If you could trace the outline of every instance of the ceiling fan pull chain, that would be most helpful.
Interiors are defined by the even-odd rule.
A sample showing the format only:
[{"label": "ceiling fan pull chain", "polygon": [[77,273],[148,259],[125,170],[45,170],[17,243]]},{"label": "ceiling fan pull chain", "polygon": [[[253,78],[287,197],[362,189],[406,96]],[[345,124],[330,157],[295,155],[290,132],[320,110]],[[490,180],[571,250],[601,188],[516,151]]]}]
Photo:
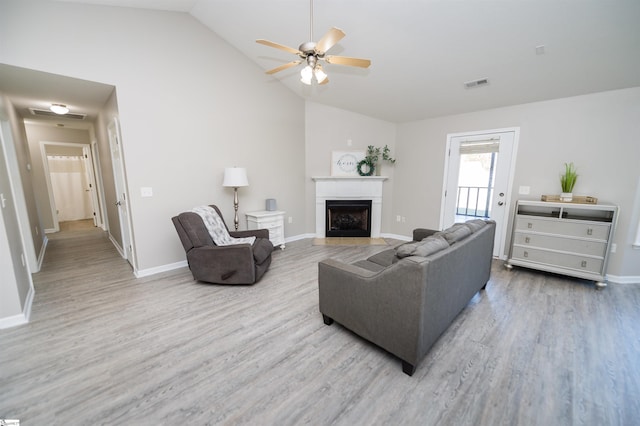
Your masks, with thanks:
[{"label": "ceiling fan pull chain", "polygon": [[313,0],[310,0],[310,34],[309,41],[313,41]]}]

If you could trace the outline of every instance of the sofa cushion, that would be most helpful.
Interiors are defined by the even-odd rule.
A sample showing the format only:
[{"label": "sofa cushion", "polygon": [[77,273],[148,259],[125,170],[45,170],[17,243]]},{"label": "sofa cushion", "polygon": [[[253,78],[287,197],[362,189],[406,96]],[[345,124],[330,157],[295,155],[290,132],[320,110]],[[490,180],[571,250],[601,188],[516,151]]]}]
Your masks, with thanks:
[{"label": "sofa cushion", "polygon": [[434,235],[426,238],[421,241],[404,244],[396,248],[396,255],[398,258],[402,258],[410,256],[418,256],[425,257],[449,247],[449,243],[441,236]]},{"label": "sofa cushion", "polygon": [[461,224],[455,224],[441,232],[434,234],[444,237],[446,241],[450,244],[452,244],[465,238],[472,233],[470,228],[464,224],[460,223]]},{"label": "sofa cushion", "polygon": [[369,257],[367,260],[371,262],[375,263],[384,267],[390,266],[392,264],[397,260],[395,250],[391,249],[388,249]]},{"label": "sofa cushion", "polygon": [[373,272],[377,272],[381,271],[385,269],[385,266],[372,262],[368,260],[359,260],[361,261],[354,262],[353,265],[366,269]]},{"label": "sofa cushion", "polygon": [[476,220],[471,220],[464,223],[464,225],[465,225],[470,228],[471,232],[473,233],[477,231],[486,225],[485,221],[481,219],[474,219]]}]

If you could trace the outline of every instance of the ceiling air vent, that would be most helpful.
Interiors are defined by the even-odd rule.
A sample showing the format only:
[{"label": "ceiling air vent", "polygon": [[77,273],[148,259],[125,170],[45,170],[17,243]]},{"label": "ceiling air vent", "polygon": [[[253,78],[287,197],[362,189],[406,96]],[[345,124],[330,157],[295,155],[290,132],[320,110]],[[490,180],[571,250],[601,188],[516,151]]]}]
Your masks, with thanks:
[{"label": "ceiling air vent", "polygon": [[482,78],[484,79],[480,79],[472,81],[465,82],[464,85],[466,89],[487,85],[489,82],[487,78]]},{"label": "ceiling air vent", "polygon": [[63,115],[57,114],[51,111],[47,110],[40,109],[34,108],[29,108],[32,115],[39,116],[45,116],[50,117],[63,118],[79,120],[84,120],[87,114],[69,113]]}]

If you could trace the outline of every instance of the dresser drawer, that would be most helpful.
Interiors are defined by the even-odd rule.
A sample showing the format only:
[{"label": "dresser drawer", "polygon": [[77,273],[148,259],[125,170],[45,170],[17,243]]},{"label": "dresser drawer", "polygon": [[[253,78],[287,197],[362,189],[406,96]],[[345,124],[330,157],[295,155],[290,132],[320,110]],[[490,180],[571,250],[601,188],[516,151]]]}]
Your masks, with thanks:
[{"label": "dresser drawer", "polygon": [[518,260],[580,271],[598,274],[602,273],[603,259],[570,254],[518,246],[514,246],[512,252],[512,258]]},{"label": "dresser drawer", "polygon": [[269,232],[269,239],[272,240],[280,240],[284,237],[283,236],[282,228],[278,227],[279,228],[268,228]]},{"label": "dresser drawer", "polygon": [[551,249],[561,251],[570,252],[576,254],[584,254],[594,256],[600,256],[604,257],[606,253],[607,243],[604,241],[596,241],[587,239],[571,238],[531,233],[516,232],[514,236],[514,245],[534,248]]},{"label": "dresser drawer", "polygon": [[528,216],[519,216],[516,220],[516,225],[515,227],[517,231],[526,231],[562,235],[562,236],[579,237],[608,241],[610,229],[610,224],[606,224],[578,222],[562,219],[552,220],[548,219],[544,219]]},{"label": "dresser drawer", "polygon": [[275,221],[260,221],[256,223],[258,227],[262,228],[263,229],[271,229],[278,228],[283,226],[283,222],[281,220],[277,220]]}]

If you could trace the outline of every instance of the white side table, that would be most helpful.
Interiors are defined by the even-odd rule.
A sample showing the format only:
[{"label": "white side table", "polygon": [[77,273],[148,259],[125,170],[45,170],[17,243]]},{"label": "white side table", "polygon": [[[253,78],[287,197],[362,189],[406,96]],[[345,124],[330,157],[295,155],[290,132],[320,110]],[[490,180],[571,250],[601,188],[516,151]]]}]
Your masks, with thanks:
[{"label": "white side table", "polygon": [[269,238],[274,246],[280,246],[281,250],[285,248],[284,231],[284,221],[285,211],[255,211],[255,212],[246,212],[247,228],[249,230],[262,229],[268,229],[269,233]]}]

